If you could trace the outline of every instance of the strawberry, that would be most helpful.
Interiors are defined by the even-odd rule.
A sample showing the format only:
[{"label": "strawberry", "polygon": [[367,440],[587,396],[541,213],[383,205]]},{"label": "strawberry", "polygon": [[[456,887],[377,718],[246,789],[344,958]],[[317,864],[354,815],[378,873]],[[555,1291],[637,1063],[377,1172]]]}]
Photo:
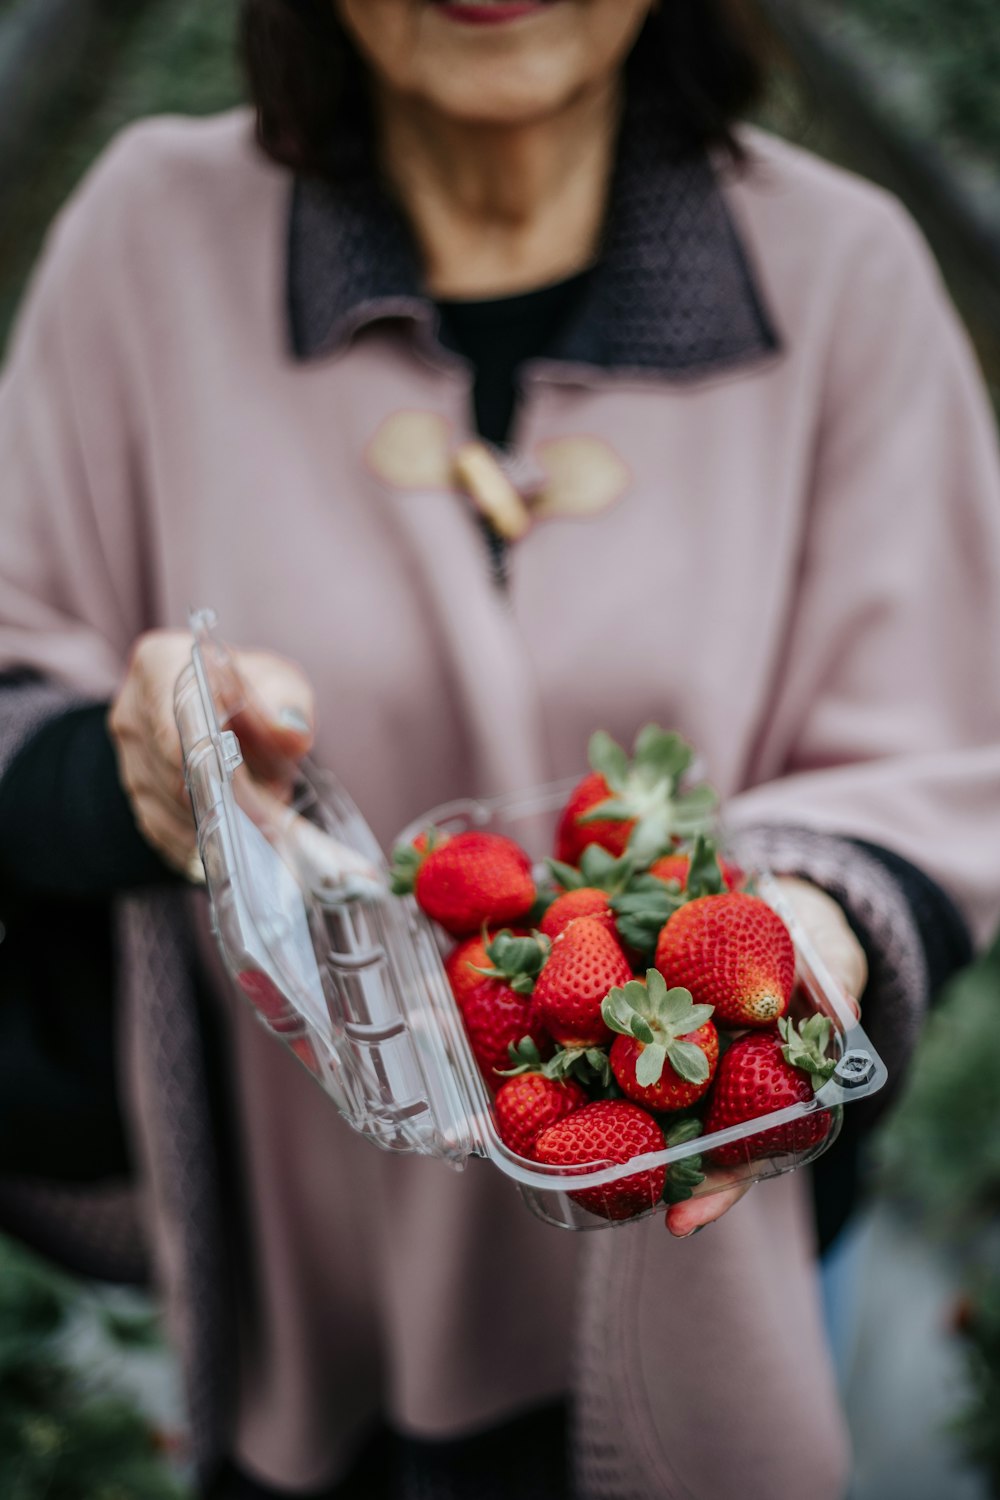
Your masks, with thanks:
[{"label": "strawberry", "polygon": [[680,795],[677,786],[693,760],[693,750],[676,734],[668,734],[654,725],[646,725],[637,736],[632,760],[610,736],[600,730],[590,739],[589,754],[592,771],[572,790],[557,827],[556,858],[569,865],[576,864],[589,844],[597,844],[619,857],[627,850],[643,863],[669,850],[673,834],[692,834],[700,830],[710,818],[716,804],[713,792],[703,785]]},{"label": "strawberry", "polygon": [[735,1027],[770,1025],[787,1011],[795,976],[795,950],[788,930],[781,918],[761,899],[742,893],[702,896],[682,906],[667,921],[656,946],[655,965],[669,985],[687,988],[696,1002],[715,1006],[715,1023]]},{"label": "strawberry", "polygon": [[592,887],[582,887],[561,893],[549,906],[540,924],[540,931],[552,940],[559,936],[570,922],[581,916],[592,917],[601,922],[612,936],[616,936],[616,919],[606,892]]},{"label": "strawberry", "polygon": [[304,1066],[316,1077],[321,1077],[321,1069],[319,1060],[312,1042],[306,1034],[289,1039],[288,1044],[289,1048]]},{"label": "strawberry", "polygon": [[498,1089],[495,1100],[495,1117],[498,1131],[504,1143],[520,1156],[530,1159],[536,1138],[545,1129],[587,1104],[589,1096],[577,1082],[552,1080],[541,1072],[525,1072],[506,1079]]},{"label": "strawberry", "polygon": [[529,860],[516,843],[500,835],[470,830],[439,842],[431,838],[424,854],[411,845],[402,847],[395,852],[392,888],[397,895],[413,891],[422,910],[455,937],[477,932],[484,925],[499,926],[525,916],[536,901],[536,890]]},{"label": "strawberry", "polygon": [[280,992],[274,982],[265,973],[255,970],[244,970],[236,978],[236,983],[257,1009],[273,1027],[296,1018],[294,1010],[287,998]]},{"label": "strawberry", "polygon": [[462,1009],[463,1019],[474,1055],[489,1086],[495,1090],[500,1086],[499,1073],[509,1066],[512,1049],[525,1038],[531,1038],[539,1055],[551,1051],[551,1042],[537,1017],[531,996],[535,978],[549,951],[547,939],[519,938],[504,930],[485,948],[491,968],[480,971],[479,982],[466,995]]},{"label": "strawberry", "polygon": [[612,798],[611,786],[602,774],[595,772],[583,778],[573,790],[562,812],[556,834],[556,859],[571,865],[577,863],[587,845],[596,844],[616,857],[623,856],[635,823],[634,819],[610,819],[583,821],[596,807],[606,805]]},{"label": "strawberry", "polygon": [[[798,1029],[785,1018],[778,1021],[778,1032],[754,1033],[738,1038],[723,1056],[705,1123],[707,1134],[813,1099],[815,1090],[831,1076],[837,1064],[825,1056],[832,1028],[828,1019],[815,1014]],[[822,1142],[830,1132],[833,1116],[827,1111],[817,1111],[796,1121],[711,1150],[711,1160],[723,1165],[734,1165],[783,1152],[802,1152]]]},{"label": "strawberry", "polygon": [[490,963],[487,946],[493,935],[482,934],[463,939],[450,951],[444,961],[444,966],[454,997],[461,1011],[464,1007],[465,998],[482,982],[483,975],[480,971],[488,967]]},{"label": "strawberry", "polygon": [[[627,1100],[605,1100],[588,1104],[541,1132],[535,1141],[534,1155],[537,1162],[557,1167],[569,1168],[583,1164],[624,1163],[637,1156],[664,1149],[664,1136],[659,1124],[644,1110]],[[570,1197],[593,1214],[611,1220],[625,1220],[656,1206],[661,1199],[666,1181],[666,1168],[660,1165],[604,1186],[570,1193]]]},{"label": "strawberry", "polygon": [[555,941],[535,985],[533,1003],[542,1024],[554,1039],[567,1048],[595,1046],[605,1042],[610,1034],[601,1014],[602,1001],[613,986],[626,984],[631,977],[631,968],[620,946],[601,921],[593,917],[580,917],[569,924]]},{"label": "strawberry", "polygon": [[617,1034],[610,1052],[610,1066],[624,1096],[650,1109],[662,1111],[681,1110],[695,1103],[708,1091],[719,1061],[719,1040],[709,1005],[694,1005],[688,991],[677,988],[669,990],[657,969],[648,970],[646,985],[633,981],[610,991],[601,1008],[606,1024]]}]

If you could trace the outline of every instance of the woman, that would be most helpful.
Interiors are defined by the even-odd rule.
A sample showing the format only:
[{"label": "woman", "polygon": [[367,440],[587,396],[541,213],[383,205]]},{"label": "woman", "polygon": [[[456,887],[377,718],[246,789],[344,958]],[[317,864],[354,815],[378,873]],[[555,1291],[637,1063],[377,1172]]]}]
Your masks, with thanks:
[{"label": "woman", "polygon": [[[54,855],[34,894],[53,899],[74,883],[115,899],[129,1107],[160,1272],[172,1302],[206,1486],[226,1460],[222,1494],[321,1494],[342,1480],[379,1419],[396,1433],[387,1494],[559,1494],[562,1403],[574,1399],[570,1481],[577,1496],[831,1497],[843,1491],[845,1447],[819,1324],[804,1173],[767,1184],[732,1211],[724,1194],[612,1234],[562,1237],[527,1217],[495,1172],[381,1155],[356,1138],[224,988],[200,894],[164,873],[189,870],[193,846],[170,707],[189,601],[213,603],[231,640],[284,653],[241,660],[267,712],[241,729],[257,773],[309,746],[345,780],[384,842],[420,810],[457,794],[515,789],[573,772],[596,724],[626,739],[648,718],[678,727],[703,749],[745,848],[790,876],[846,986],[859,991],[868,959],[867,1018],[897,1077],[910,1052],[930,986],[998,913],[1000,488],[990,416],[966,344],[917,235],[884,195],[734,122],[752,99],[758,74],[740,8],[706,0],[247,0],[244,18],[259,130],[240,112],[207,122],[158,121],[128,132],[92,175],[54,234],[22,320],[4,390],[0,443],[4,511],[0,651],[9,670],[7,775],[28,833],[4,842],[5,880],[27,882],[43,836]],[[98,840],[77,827],[69,871],[38,788],[68,776],[88,748]],[[356,1484],[374,1495],[377,1460],[368,1455]]]}]

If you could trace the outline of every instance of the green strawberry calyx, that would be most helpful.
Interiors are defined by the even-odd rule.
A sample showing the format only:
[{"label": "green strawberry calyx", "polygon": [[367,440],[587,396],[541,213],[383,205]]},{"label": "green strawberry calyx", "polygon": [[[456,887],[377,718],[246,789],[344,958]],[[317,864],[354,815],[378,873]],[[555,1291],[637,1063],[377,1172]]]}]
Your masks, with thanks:
[{"label": "green strawberry calyx", "polygon": [[533,991],[536,980],[551,950],[550,939],[537,932],[529,936],[517,936],[508,929],[500,930],[490,942],[484,929],[483,940],[490,967],[470,966],[483,977],[501,981],[519,995],[529,996]]},{"label": "green strawberry calyx", "polygon": [[507,1078],[529,1073],[538,1073],[553,1081],[560,1082],[574,1080],[588,1087],[599,1086],[606,1089],[612,1082],[609,1059],[605,1051],[597,1047],[569,1049],[558,1047],[551,1058],[543,1061],[536,1043],[530,1036],[525,1036],[517,1044],[511,1043],[508,1049],[512,1067],[500,1071],[502,1076]]},{"label": "green strawberry calyx", "polygon": [[[705,1174],[702,1170],[703,1160],[701,1155],[693,1155],[671,1164],[667,1169],[663,1198],[666,1203],[678,1203],[692,1198],[694,1190],[705,1180]],[[692,1118],[676,1120],[665,1132],[665,1141],[668,1148],[684,1144],[701,1136],[703,1132],[702,1121]]]},{"label": "green strawberry calyx", "polygon": [[626,892],[636,877],[637,869],[636,861],[628,855],[616,858],[601,846],[597,844],[590,844],[584,850],[576,867],[554,859],[547,859],[546,863],[554,880],[564,892],[586,888],[604,891],[612,898]]},{"label": "green strawberry calyx", "polygon": [[671,916],[684,904],[705,895],[725,894],[727,888],[715,841],[699,833],[691,845],[671,852],[688,854],[689,864],[684,890],[676,879],[667,881],[647,873],[636,874],[622,893],[612,896],[610,905],[615,913],[617,930],[624,943],[643,956],[652,958],[661,931]]},{"label": "green strawberry calyx", "polygon": [[826,1056],[832,1032],[832,1025],[828,1018],[815,1013],[798,1027],[786,1017],[779,1019],[777,1026],[783,1043],[782,1054],[788,1064],[809,1074],[814,1092],[831,1077],[836,1067],[836,1060]]},{"label": "green strawberry calyx", "polygon": [[390,887],[394,895],[408,895],[414,891],[417,875],[427,856],[443,843],[444,839],[440,831],[431,825],[424,834],[425,846],[422,850],[417,848],[414,843],[399,844],[393,849],[390,876]]},{"label": "green strawberry calyx", "polygon": [[602,1004],[602,1015],[606,1025],[613,1031],[641,1043],[635,1066],[636,1081],[641,1088],[658,1084],[668,1061],[677,1077],[686,1082],[700,1085],[708,1080],[710,1067],[702,1047],[681,1039],[702,1027],[714,1013],[714,1006],[695,1004],[689,991],[680,987],[669,988],[657,969],[648,969],[645,986],[637,980],[612,989]]},{"label": "green strawberry calyx", "polygon": [[628,852],[640,863],[647,863],[671,848],[673,836],[691,837],[710,825],[718,802],[714,791],[704,783],[681,793],[679,786],[694,758],[693,748],[676,733],[668,733],[656,725],[647,725],[638,733],[631,761],[622,747],[604,731],[596,731],[589,743],[589,761],[593,770],[603,776],[612,795],[579,817],[580,825],[607,820],[636,822],[628,841]]}]

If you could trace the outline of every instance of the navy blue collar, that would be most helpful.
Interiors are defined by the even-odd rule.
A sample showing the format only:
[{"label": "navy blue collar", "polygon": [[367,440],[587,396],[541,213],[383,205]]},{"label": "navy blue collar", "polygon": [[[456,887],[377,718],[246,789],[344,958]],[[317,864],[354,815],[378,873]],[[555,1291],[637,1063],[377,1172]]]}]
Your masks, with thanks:
[{"label": "navy blue collar", "polygon": [[[569,364],[678,377],[699,375],[753,361],[776,351],[780,345],[712,165],[705,156],[673,160],[652,133],[633,117],[623,129],[603,246],[583,300],[552,356]],[[292,351],[302,361],[338,353],[358,329],[383,318],[410,321],[433,337],[437,313],[422,287],[420,265],[411,233],[398,207],[353,148],[336,167],[334,181],[297,178],[292,196],[288,248],[288,306]]]}]

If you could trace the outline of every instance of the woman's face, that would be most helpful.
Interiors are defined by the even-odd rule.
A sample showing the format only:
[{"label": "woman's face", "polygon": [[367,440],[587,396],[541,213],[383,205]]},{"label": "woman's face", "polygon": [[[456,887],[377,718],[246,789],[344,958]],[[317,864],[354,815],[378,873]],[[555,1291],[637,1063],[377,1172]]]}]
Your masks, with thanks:
[{"label": "woman's face", "polygon": [[470,124],[521,125],[553,115],[585,93],[609,82],[629,51],[654,0],[333,0],[337,15],[355,41],[382,87],[456,120]]}]

